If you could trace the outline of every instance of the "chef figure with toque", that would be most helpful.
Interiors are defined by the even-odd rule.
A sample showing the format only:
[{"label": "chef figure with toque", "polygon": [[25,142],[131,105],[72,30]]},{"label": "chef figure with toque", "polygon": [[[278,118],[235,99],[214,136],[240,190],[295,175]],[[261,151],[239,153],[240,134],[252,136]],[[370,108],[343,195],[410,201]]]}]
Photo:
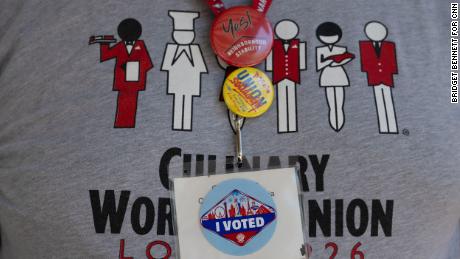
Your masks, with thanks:
[{"label": "chef figure with toque", "polygon": [[195,36],[194,27],[194,20],[199,17],[199,12],[177,11],[169,11],[169,15],[173,20],[173,31],[172,36],[174,43],[167,43],[161,69],[168,72],[167,89],[167,93],[174,96],[173,103],[173,119],[172,126],[173,130],[184,131],[192,131],[193,106],[193,97],[199,97],[201,94],[201,74],[208,72],[201,50],[198,44],[193,44]]}]

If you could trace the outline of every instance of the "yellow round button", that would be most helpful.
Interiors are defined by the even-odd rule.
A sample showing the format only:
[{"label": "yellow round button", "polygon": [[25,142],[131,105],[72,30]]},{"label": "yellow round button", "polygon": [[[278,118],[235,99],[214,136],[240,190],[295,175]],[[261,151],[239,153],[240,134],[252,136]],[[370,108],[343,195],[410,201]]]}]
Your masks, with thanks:
[{"label": "yellow round button", "polygon": [[250,118],[259,116],[266,112],[270,107],[274,98],[274,89],[270,79],[265,73],[258,69],[251,67],[243,67],[232,72],[225,80],[223,87],[223,94],[224,100],[229,110],[242,117]]}]

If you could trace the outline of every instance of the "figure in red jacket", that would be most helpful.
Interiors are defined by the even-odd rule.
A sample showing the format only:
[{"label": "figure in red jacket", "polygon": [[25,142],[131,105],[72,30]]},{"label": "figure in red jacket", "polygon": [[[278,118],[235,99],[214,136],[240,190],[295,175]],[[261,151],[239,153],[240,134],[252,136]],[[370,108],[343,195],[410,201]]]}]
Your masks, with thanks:
[{"label": "figure in red jacket", "polygon": [[274,41],[272,50],[266,61],[266,71],[273,71],[273,82],[276,86],[277,96],[278,126],[278,133],[298,132],[297,121],[297,84],[300,84],[300,70],[307,70],[306,63],[306,42],[301,42],[297,37],[299,30],[298,25],[293,21],[285,19],[278,22],[275,27],[275,33],[277,37]]},{"label": "figure in red jacket", "polygon": [[380,133],[385,134],[398,134],[398,129],[396,115],[393,102],[392,89],[394,85],[393,75],[398,73],[395,43],[393,42],[385,41],[388,31],[385,25],[376,21],[371,21],[365,25],[365,33],[369,41],[360,41],[361,66],[361,70],[367,73],[368,85],[373,87]]},{"label": "figure in red jacket", "polygon": [[115,58],[116,60],[114,74],[114,78],[113,91],[118,91],[117,105],[114,128],[134,128],[135,124],[138,98],[138,93],[145,90],[146,86],[147,73],[153,66],[149,53],[143,41],[139,39],[142,33],[142,26],[137,20],[129,18],[122,21],[118,27],[118,33],[122,41],[117,43],[111,47],[110,44],[116,41],[113,36],[98,36],[90,38],[90,43],[100,43],[100,61],[103,62]]}]

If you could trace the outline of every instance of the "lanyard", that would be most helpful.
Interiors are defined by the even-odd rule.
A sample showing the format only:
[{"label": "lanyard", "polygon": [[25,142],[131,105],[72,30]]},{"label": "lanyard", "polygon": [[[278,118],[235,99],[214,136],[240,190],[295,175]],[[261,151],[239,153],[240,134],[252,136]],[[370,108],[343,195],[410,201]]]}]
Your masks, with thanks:
[{"label": "lanyard", "polygon": [[[273,0],[253,0],[252,8],[253,8],[264,15],[267,13],[271,5],[272,1]],[[208,1],[208,5],[213,13],[217,16],[221,13],[226,10],[225,6],[222,0],[206,0]]]},{"label": "lanyard", "polygon": [[236,153],[238,166],[242,166],[243,160],[242,137],[241,130],[245,118],[258,117],[267,111],[271,105],[274,97],[274,91],[270,80],[262,71],[251,67],[260,63],[269,55],[273,44],[273,31],[270,23],[265,15],[268,11],[273,0],[253,0],[252,6],[238,6],[226,9],[222,0],[207,0],[209,7],[216,17],[212,25],[210,34],[211,46],[218,57],[231,66],[236,67],[241,67],[231,73],[226,78],[222,92],[223,98],[230,112],[229,117],[236,138]]}]

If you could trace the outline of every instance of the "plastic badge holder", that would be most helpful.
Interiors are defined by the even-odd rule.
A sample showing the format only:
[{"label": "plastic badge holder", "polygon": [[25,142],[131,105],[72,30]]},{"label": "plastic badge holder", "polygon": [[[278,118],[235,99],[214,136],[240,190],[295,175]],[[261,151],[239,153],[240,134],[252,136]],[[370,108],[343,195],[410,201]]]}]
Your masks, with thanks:
[{"label": "plastic badge holder", "polygon": [[298,174],[298,170],[294,168],[286,168],[258,171],[191,177],[175,177],[171,183],[171,193],[175,232],[177,237],[175,251],[175,258],[192,259],[210,258],[215,259],[258,259],[275,258],[292,259],[307,258],[303,254],[306,236],[305,225],[303,221],[303,209]]}]

